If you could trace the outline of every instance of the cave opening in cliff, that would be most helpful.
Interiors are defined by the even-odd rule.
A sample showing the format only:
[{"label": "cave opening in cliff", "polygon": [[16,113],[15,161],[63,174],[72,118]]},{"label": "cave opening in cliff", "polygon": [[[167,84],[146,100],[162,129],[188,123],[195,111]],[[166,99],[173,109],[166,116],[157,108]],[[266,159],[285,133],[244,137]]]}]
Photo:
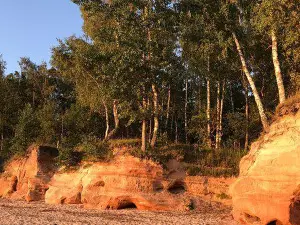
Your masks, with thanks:
[{"label": "cave opening in cliff", "polygon": [[15,192],[17,191],[18,179],[15,179],[12,185],[12,191]]},{"label": "cave opening in cliff", "polygon": [[173,194],[179,194],[185,192],[186,190],[184,182],[180,181],[177,181],[175,182],[171,185],[168,187],[168,191]]},{"label": "cave opening in cliff", "polygon": [[296,193],[294,197],[294,198],[291,199],[291,203],[289,207],[289,212],[290,216],[289,221],[292,225],[296,225],[300,224],[300,186],[299,186],[297,191],[294,193]]},{"label": "cave opening in cliff", "polygon": [[117,210],[132,209],[137,209],[137,207],[132,201],[127,200],[120,202],[120,203],[117,208]]},{"label": "cave opening in cliff", "polygon": [[274,220],[270,222],[266,225],[283,225],[280,221],[276,220]]}]

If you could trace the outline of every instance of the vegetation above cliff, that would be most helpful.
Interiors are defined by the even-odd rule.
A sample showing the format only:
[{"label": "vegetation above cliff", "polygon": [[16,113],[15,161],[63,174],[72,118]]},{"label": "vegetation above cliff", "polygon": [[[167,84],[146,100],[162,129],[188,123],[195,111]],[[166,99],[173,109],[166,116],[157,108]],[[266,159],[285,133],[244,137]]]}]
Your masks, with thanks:
[{"label": "vegetation above cliff", "polygon": [[286,96],[294,95],[299,88],[299,74],[300,50],[298,42],[300,35],[298,27],[299,7],[292,1],[281,0],[247,1],[193,1],[189,0],[171,1],[126,1],[122,0],[103,1],[82,0],[74,2],[80,7],[84,23],[84,37],[69,37],[60,41],[52,50],[51,70],[44,62],[39,66],[26,57],[20,59],[21,72],[6,73],[4,60],[0,58],[0,162],[4,162],[15,154],[22,154],[32,142],[55,146],[61,151],[61,161],[67,162],[75,154],[79,161],[83,157],[104,159],[110,155],[110,144],[129,145],[134,138],[134,154],[144,157],[158,158],[158,162],[168,155],[169,148],[177,149],[179,145],[183,146],[178,151],[193,173],[202,172],[211,167],[229,167],[236,172],[238,159],[248,150],[249,144],[259,136],[262,131],[267,131],[272,117],[279,103],[278,111],[283,112],[282,108],[288,108],[291,100],[286,100]]}]

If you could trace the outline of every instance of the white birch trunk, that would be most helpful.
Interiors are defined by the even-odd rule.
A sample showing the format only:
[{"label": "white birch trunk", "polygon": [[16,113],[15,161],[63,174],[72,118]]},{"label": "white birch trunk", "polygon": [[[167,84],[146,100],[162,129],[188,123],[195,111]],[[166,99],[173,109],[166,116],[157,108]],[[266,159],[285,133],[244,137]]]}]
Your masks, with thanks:
[{"label": "white birch trunk", "polygon": [[157,139],[158,131],[159,127],[158,112],[158,94],[156,88],[157,87],[153,84],[152,83],[153,98],[154,114],[154,122],[153,133],[152,137],[151,144],[150,144],[152,148],[155,147]]},{"label": "white birch trunk", "polygon": [[246,60],[245,60],[240,44],[234,32],[233,35],[233,36],[240,59],[242,64],[243,70],[246,76],[252,90],[254,97],[259,113],[261,121],[264,131],[268,131],[269,130],[269,126],[262,102],[254,82],[246,64]]},{"label": "white birch trunk", "polygon": [[282,103],[286,100],[285,94],[285,90],[283,82],[282,75],[278,55],[277,38],[274,30],[271,31],[272,41],[272,56],[275,72],[276,79],[278,88],[279,98],[279,102]]}]

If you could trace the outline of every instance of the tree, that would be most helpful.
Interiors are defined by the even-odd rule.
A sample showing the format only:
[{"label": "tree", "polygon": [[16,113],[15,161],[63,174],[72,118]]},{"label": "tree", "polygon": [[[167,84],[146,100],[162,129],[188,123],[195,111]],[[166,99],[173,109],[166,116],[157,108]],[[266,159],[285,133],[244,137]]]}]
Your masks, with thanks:
[{"label": "tree", "polygon": [[[78,1],[75,3],[80,4],[84,20],[84,30],[89,37],[93,40],[93,44],[102,55],[107,59],[102,69],[103,73],[110,78],[111,85],[110,94],[113,102],[117,102],[128,101],[128,96],[134,96],[135,100],[133,104],[143,105],[143,98],[152,101],[152,105],[154,121],[153,134],[151,142],[153,148],[156,144],[159,127],[159,110],[160,88],[164,82],[168,81],[169,72],[173,64],[177,62],[177,57],[174,51],[176,47],[176,36],[174,23],[176,23],[174,9],[170,1],[137,1],[133,3],[129,1],[116,1],[107,2],[89,1]],[[145,126],[145,121],[144,121],[142,126]],[[145,133],[141,136],[145,137]],[[145,96],[140,98],[143,94]]]},{"label": "tree", "polygon": [[13,153],[19,154],[23,154],[29,145],[35,141],[39,134],[39,123],[32,107],[30,104],[27,104],[24,109],[25,110],[21,111],[18,123],[16,126],[15,131],[15,135],[13,139],[12,140],[12,145],[11,149]]},{"label": "tree", "polygon": [[263,105],[261,99],[259,95],[255,84],[251,76],[246,63],[246,60],[242,51],[239,41],[236,36],[234,32],[233,35],[233,37],[235,42],[238,53],[239,54],[242,65],[243,72],[244,72],[246,76],[252,90],[255,100],[260,116],[263,127],[265,131],[268,131],[269,126],[266,115],[265,114]]},{"label": "tree", "polygon": [[6,63],[3,59],[3,57],[0,53],[0,76],[3,77],[5,73],[6,67]]},{"label": "tree", "polygon": [[288,12],[286,12],[286,4],[291,4],[286,1],[279,0],[273,1],[265,0],[260,3],[257,2],[254,6],[253,13],[253,18],[252,20],[255,28],[260,32],[270,37],[272,44],[272,58],[274,67],[278,90],[279,96],[279,102],[282,103],[286,100],[285,94],[285,90],[283,82],[283,77],[279,59],[278,54],[278,43],[277,39],[278,35],[278,31],[284,26],[285,17]]},{"label": "tree", "polygon": [[95,112],[100,112],[103,105],[105,110],[106,126],[105,139],[107,139],[109,135],[109,127],[108,102],[111,99],[109,94],[110,86],[106,85],[109,77],[104,74],[102,67],[105,60],[103,60],[101,52],[97,51],[96,47],[82,39],[71,37],[64,42],[60,41],[60,45],[54,48],[53,47],[52,65],[60,72],[62,76],[69,80],[74,84],[77,95],[77,100],[84,106],[88,106]]},{"label": "tree", "polygon": [[[3,59],[1,54],[0,57],[0,76],[1,82],[0,89],[3,90],[4,88],[3,82],[3,78],[5,71],[6,67],[6,63]],[[0,150],[1,154],[3,150],[4,134],[3,135],[4,122],[5,120],[3,114],[1,113],[0,121],[1,133],[1,141]],[[3,95],[3,92],[0,92],[1,94],[1,100],[4,99],[2,95]],[[0,104],[3,105],[5,104]]]}]

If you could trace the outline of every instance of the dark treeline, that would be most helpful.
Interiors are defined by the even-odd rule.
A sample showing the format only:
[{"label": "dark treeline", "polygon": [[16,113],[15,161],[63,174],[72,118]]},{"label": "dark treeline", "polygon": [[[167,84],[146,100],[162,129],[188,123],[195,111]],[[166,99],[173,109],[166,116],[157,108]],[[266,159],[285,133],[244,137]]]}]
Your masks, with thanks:
[{"label": "dark treeline", "polygon": [[5,75],[5,61],[0,61],[0,113],[1,157],[6,159],[17,153],[24,152],[27,146],[34,142],[58,146],[63,151],[73,151],[81,148],[88,152],[101,147],[100,144],[112,139],[140,139],[141,151],[175,143],[193,144],[198,149],[248,149],[250,143],[263,131],[267,131],[270,120],[278,104],[284,102],[287,96],[295,94],[299,88],[300,80],[299,76],[300,50],[299,4],[289,0],[234,0],[230,1],[218,0],[180,0],[176,1],[160,0],[113,0],[104,2],[95,0],[73,1],[80,6],[84,23],[84,37],[73,36],[59,42],[52,50],[51,69],[45,64],[37,65],[28,58],[21,58],[19,62],[21,71]]}]

